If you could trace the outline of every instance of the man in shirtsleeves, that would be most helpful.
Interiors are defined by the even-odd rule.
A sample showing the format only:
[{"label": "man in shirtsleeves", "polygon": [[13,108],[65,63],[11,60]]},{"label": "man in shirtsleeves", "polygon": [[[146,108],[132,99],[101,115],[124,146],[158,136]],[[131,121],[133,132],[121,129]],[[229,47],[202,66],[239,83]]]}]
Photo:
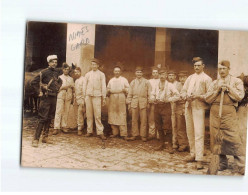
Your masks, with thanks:
[{"label": "man in shirtsleeves", "polygon": [[[171,102],[171,112],[172,110],[171,114],[172,128],[172,145],[173,149],[177,149],[178,147],[177,130],[176,125],[177,127],[176,114],[176,104],[175,102]],[[173,84],[175,88],[180,88],[181,84],[176,79],[176,71],[172,70],[169,70],[168,73],[168,81]]]},{"label": "man in shirtsleeves", "polygon": [[52,143],[48,138],[50,124],[55,115],[57,96],[59,90],[62,84],[62,80],[59,78],[60,72],[56,69],[57,63],[57,55],[49,55],[47,58],[48,66],[49,67],[43,70],[42,70],[40,74],[38,75],[32,80],[31,85],[35,87],[36,86],[40,85],[40,102],[38,116],[39,114],[39,119],[37,127],[35,132],[34,137],[32,144],[33,147],[38,147],[38,145],[41,133],[44,127],[42,142],[45,143]]},{"label": "man in shirtsleeves", "polygon": [[119,136],[119,135],[125,139],[126,139],[127,135],[127,123],[126,116],[127,118],[126,109],[126,96],[128,92],[129,86],[127,79],[121,76],[121,67],[119,66],[115,66],[114,71],[114,76],[109,82],[107,86],[107,94],[109,94],[108,115],[108,122],[111,126],[112,130],[112,135],[109,137],[113,138]]},{"label": "man in shirtsleeves", "polygon": [[[160,77],[160,81],[151,95],[151,99],[150,101],[154,103],[155,107],[155,125],[158,131],[159,135],[160,144],[159,145],[155,150],[160,151],[158,150],[163,150],[165,147],[165,142],[166,134],[171,128],[171,103],[179,98],[179,93],[175,87],[171,83],[166,80],[166,71],[162,68],[159,72]],[[172,148],[172,139],[168,139],[168,149],[170,154],[173,154],[174,152]]]},{"label": "man in shirtsleeves", "polygon": [[196,165],[196,169],[203,169],[203,161],[204,147],[205,125],[205,110],[209,107],[205,100],[205,96],[210,85],[213,80],[203,71],[205,66],[202,58],[198,57],[194,57],[192,61],[194,66],[195,73],[189,76],[186,81],[181,92],[182,97],[186,100],[185,107],[185,111],[186,125],[187,133],[190,149],[190,156],[185,160],[188,162],[192,162],[197,161]]},{"label": "man in shirtsleeves", "polygon": [[[154,103],[149,103],[150,105],[149,104],[148,115],[148,123],[149,125],[148,132],[150,139],[156,138],[157,133],[156,131],[155,124],[154,111],[154,107],[155,109]],[[152,93],[155,89],[155,88],[160,80],[159,77],[159,71],[157,67],[153,67],[152,70],[152,79],[149,80],[150,83],[152,88]]]},{"label": "man in shirtsleeves", "polygon": [[[226,155],[230,155],[234,156],[235,167],[234,171],[244,174],[245,169],[244,156],[244,152],[241,146],[241,138],[239,132],[237,113],[236,109],[239,102],[243,99],[244,95],[244,89],[243,82],[238,78],[234,77],[229,74],[230,68],[230,62],[225,60],[218,63],[218,70],[220,78],[214,81],[210,86],[206,95],[206,101],[211,104],[210,115],[210,123],[211,149],[214,154],[217,152],[213,150],[215,143],[215,138],[218,132],[218,128],[220,130],[223,137],[221,144],[221,150],[220,154],[218,154],[220,158],[219,171],[222,171],[228,168],[228,161]],[[221,91],[224,91],[224,94],[222,110],[222,115],[219,120],[219,111],[220,107]],[[220,120],[220,124],[218,121]]]}]

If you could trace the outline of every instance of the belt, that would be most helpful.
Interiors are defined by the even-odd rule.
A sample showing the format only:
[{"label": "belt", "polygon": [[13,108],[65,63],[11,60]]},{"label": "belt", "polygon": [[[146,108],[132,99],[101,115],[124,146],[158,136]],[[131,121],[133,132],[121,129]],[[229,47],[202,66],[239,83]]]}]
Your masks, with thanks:
[{"label": "belt", "polygon": [[[235,105],[233,104],[223,104],[223,106],[234,106],[235,108]],[[212,105],[220,106],[220,103],[216,102],[217,103],[212,103]]]},{"label": "belt", "polygon": [[124,94],[124,92],[112,92],[109,94]]},{"label": "belt", "polygon": [[50,96],[57,96],[57,93],[55,92],[48,92],[47,94]]},{"label": "belt", "polygon": [[170,102],[163,102],[159,103],[153,103],[156,105],[163,105],[170,104]]}]

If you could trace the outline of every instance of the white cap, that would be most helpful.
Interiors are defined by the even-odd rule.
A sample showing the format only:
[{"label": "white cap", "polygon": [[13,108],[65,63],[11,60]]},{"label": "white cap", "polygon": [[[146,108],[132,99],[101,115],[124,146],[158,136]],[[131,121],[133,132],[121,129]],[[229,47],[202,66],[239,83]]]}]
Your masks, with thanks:
[{"label": "white cap", "polygon": [[47,58],[47,62],[50,62],[52,60],[57,59],[57,55],[49,55]]}]

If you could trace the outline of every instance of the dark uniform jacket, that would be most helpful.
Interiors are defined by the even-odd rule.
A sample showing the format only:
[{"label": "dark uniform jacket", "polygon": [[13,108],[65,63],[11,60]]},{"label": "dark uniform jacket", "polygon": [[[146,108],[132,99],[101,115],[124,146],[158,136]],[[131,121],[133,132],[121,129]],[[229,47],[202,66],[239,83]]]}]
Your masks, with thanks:
[{"label": "dark uniform jacket", "polygon": [[[62,80],[58,77],[61,73],[62,72],[58,70],[60,69],[55,69],[48,67],[40,72],[40,74],[35,77],[31,82],[31,85],[36,88],[39,86],[43,93],[44,94],[51,96],[56,96],[62,84]],[[46,85],[48,88],[48,90],[46,90]]]}]

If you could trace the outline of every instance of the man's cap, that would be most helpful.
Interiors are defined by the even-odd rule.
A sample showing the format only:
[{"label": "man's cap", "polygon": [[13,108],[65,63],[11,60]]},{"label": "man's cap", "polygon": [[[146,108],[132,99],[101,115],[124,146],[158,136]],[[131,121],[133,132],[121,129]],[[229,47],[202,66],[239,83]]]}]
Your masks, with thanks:
[{"label": "man's cap", "polygon": [[114,70],[116,68],[120,68],[122,71],[123,67],[123,64],[120,62],[118,62],[114,64]]},{"label": "man's cap", "polygon": [[160,69],[159,72],[159,74],[166,73],[167,73],[167,70],[165,69]]},{"label": "man's cap", "polygon": [[226,60],[222,60],[224,61],[219,62],[219,65],[224,66],[228,68],[230,68],[230,62]]},{"label": "man's cap", "polygon": [[176,76],[176,71],[174,70],[170,70],[166,73],[169,74],[175,74]]},{"label": "man's cap", "polygon": [[151,68],[152,72],[153,70],[157,70],[157,71],[161,68],[159,68],[156,66],[152,66]]},{"label": "man's cap", "polygon": [[56,59],[57,61],[57,58],[58,60],[57,55],[49,55],[47,58],[47,62],[51,62],[49,61],[54,60]]},{"label": "man's cap", "polygon": [[139,66],[137,66],[135,70],[136,71],[143,71],[143,67]]},{"label": "man's cap", "polygon": [[192,62],[195,63],[199,61],[203,61],[204,60],[200,57],[193,57]]},{"label": "man's cap", "polygon": [[178,76],[187,76],[188,75],[188,71],[180,71],[178,74]]},{"label": "man's cap", "polygon": [[100,60],[97,59],[97,58],[93,58],[92,57],[91,62],[96,62],[94,63],[100,64]]}]

